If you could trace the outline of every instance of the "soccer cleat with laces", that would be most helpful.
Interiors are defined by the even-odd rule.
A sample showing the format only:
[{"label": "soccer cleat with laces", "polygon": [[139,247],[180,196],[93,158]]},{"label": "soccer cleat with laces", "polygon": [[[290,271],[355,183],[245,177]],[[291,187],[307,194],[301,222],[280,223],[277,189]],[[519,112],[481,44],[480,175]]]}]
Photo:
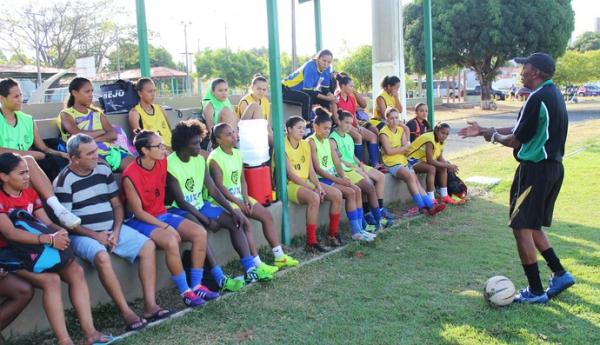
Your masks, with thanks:
[{"label": "soccer cleat with laces", "polygon": [[305,251],[309,253],[316,254],[325,253],[330,251],[318,243],[314,243],[316,244],[307,244],[305,247]]},{"label": "soccer cleat with laces", "polygon": [[253,283],[259,281],[269,281],[273,279],[273,275],[263,271],[259,271],[255,268],[253,268],[246,272],[244,276],[244,281],[248,284]]},{"label": "soccer cleat with laces", "polygon": [[220,281],[220,286],[223,291],[236,292],[240,291],[241,289],[245,287],[245,281],[240,279],[235,279],[228,276],[225,276],[221,282]]},{"label": "soccer cleat with laces", "polygon": [[420,212],[430,216],[434,216],[446,209],[446,205],[442,203],[441,204],[437,204],[435,205],[431,208],[424,208],[420,209]]},{"label": "soccer cleat with laces", "polygon": [[195,308],[201,306],[205,304],[205,300],[202,298],[196,295],[192,290],[189,290],[182,294],[184,304],[189,307],[191,308]]},{"label": "soccer cleat with laces", "polygon": [[352,235],[352,239],[355,241],[366,242],[371,242],[375,239],[371,237],[366,232],[362,231]]},{"label": "soccer cleat with laces", "polygon": [[538,304],[542,303],[546,303],[550,300],[546,292],[544,292],[540,295],[536,295],[530,292],[529,288],[525,288],[521,290],[520,290],[519,294],[515,297],[514,302],[519,303]]},{"label": "soccer cleat with laces", "polygon": [[299,261],[290,256],[286,254],[283,254],[282,256],[276,259],[275,259],[274,263],[276,267],[281,268],[298,266],[299,265]]},{"label": "soccer cleat with laces", "polygon": [[545,290],[549,298],[553,298],[559,294],[563,291],[575,284],[575,280],[573,276],[569,272],[565,271],[560,277],[555,274],[550,278],[549,283],[549,287]]},{"label": "soccer cleat with laces", "polygon": [[465,203],[465,201],[461,199],[460,200],[462,201],[457,201],[448,195],[447,195],[444,197],[440,198],[440,202],[445,204],[456,205],[461,205]]},{"label": "soccer cleat with laces", "polygon": [[200,285],[196,288],[195,288],[193,292],[199,297],[207,301],[213,300],[219,298],[220,294],[211,290],[207,287],[203,285]]},{"label": "soccer cleat with laces", "polygon": [[256,267],[257,269],[257,271],[259,271],[272,275],[278,271],[279,269],[278,267],[269,265],[263,262],[262,262]]}]

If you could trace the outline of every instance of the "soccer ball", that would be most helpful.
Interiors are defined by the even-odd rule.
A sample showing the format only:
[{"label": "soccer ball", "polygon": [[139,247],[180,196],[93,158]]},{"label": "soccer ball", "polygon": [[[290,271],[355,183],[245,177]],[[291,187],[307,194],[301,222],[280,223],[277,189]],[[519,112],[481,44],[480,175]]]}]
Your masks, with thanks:
[{"label": "soccer ball", "polygon": [[487,280],[484,287],[484,297],[485,301],[494,306],[500,307],[508,305],[512,303],[515,297],[515,287],[511,280],[506,277],[502,276],[494,276]]}]

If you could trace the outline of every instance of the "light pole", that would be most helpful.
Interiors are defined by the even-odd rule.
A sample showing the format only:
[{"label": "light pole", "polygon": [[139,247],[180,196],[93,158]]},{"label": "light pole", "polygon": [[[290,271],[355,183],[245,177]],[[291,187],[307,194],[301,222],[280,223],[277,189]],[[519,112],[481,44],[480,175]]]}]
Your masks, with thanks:
[{"label": "light pole", "polygon": [[296,0],[291,0],[291,24],[292,42],[291,71],[285,71],[288,72],[295,71],[297,66],[297,62],[296,39],[296,5],[295,7]]},{"label": "light pole", "polygon": [[42,83],[41,71],[40,62],[40,54],[39,49],[40,51],[39,42],[39,34],[38,23],[36,17],[37,15],[41,16],[42,14],[29,11],[28,11],[24,13],[31,15],[33,19],[34,25],[35,34],[34,35],[34,41],[36,53],[37,78],[37,87],[40,87]]},{"label": "light pole", "polygon": [[117,79],[120,79],[120,51],[119,32],[119,28],[117,25],[116,30],[116,45],[117,63]]},{"label": "light pole", "polygon": [[189,64],[189,54],[188,50],[187,33],[187,26],[192,24],[190,23],[192,22],[185,22],[183,21],[181,22],[184,28],[184,36],[185,52],[183,53],[185,57],[186,73],[186,91],[191,94],[191,87],[190,73]]}]

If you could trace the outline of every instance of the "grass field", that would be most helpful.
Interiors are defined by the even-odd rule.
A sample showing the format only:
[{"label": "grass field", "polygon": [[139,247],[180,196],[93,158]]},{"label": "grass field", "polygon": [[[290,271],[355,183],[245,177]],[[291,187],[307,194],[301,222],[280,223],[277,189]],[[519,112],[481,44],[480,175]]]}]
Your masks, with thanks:
[{"label": "grass field", "polygon": [[[567,151],[570,155],[565,160],[566,178],[556,206],[554,222],[548,234],[564,265],[574,274],[579,283],[547,305],[513,305],[499,310],[484,304],[481,291],[486,278],[499,274],[508,276],[519,289],[526,284],[510,230],[506,225],[508,192],[516,163],[509,149],[491,145],[478,153],[453,159],[461,168],[463,177],[478,175],[500,177],[502,182],[490,190],[472,188],[474,197],[467,205],[450,209],[434,219],[422,218],[398,225],[380,236],[372,246],[351,244],[338,253],[291,271],[272,282],[256,285],[189,313],[180,318],[166,322],[124,339],[122,344],[385,344],[600,344],[600,213],[594,209],[600,202],[600,120],[571,127]],[[544,278],[550,273],[540,256],[540,269]]]}]

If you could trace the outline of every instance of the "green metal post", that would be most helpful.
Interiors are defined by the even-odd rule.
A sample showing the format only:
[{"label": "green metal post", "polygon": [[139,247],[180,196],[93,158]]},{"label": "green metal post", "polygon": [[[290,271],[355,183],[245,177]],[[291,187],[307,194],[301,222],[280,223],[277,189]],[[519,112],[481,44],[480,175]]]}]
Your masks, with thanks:
[{"label": "green metal post", "polygon": [[314,16],[315,24],[316,46],[316,50],[319,51],[322,49],[322,39],[321,18],[321,13],[320,0],[313,0],[314,4]]},{"label": "green metal post", "polygon": [[277,0],[266,0],[267,8],[267,15],[269,46],[269,63],[271,94],[272,112],[272,120],[274,140],[275,178],[277,196],[282,204],[282,221],[281,238],[283,243],[287,245],[291,244],[291,239],[288,215],[288,198],[287,193],[286,162],[284,140],[284,132],[282,90],[280,79],[281,74],[279,41],[278,30],[278,21]]},{"label": "green metal post", "polygon": [[432,21],[431,0],[424,0],[423,3],[424,31],[425,56],[426,76],[427,99],[428,111],[428,119],[429,123],[434,124],[434,98],[433,77],[434,79],[433,70],[433,58],[432,35]]},{"label": "green metal post", "polygon": [[150,66],[148,44],[147,29],[145,13],[145,7],[144,0],[136,0],[137,29],[138,36],[139,56],[141,75],[143,77],[150,77]]},{"label": "green metal post", "polygon": [[172,96],[176,95],[174,93],[174,80],[172,77],[170,80],[170,95]]}]

